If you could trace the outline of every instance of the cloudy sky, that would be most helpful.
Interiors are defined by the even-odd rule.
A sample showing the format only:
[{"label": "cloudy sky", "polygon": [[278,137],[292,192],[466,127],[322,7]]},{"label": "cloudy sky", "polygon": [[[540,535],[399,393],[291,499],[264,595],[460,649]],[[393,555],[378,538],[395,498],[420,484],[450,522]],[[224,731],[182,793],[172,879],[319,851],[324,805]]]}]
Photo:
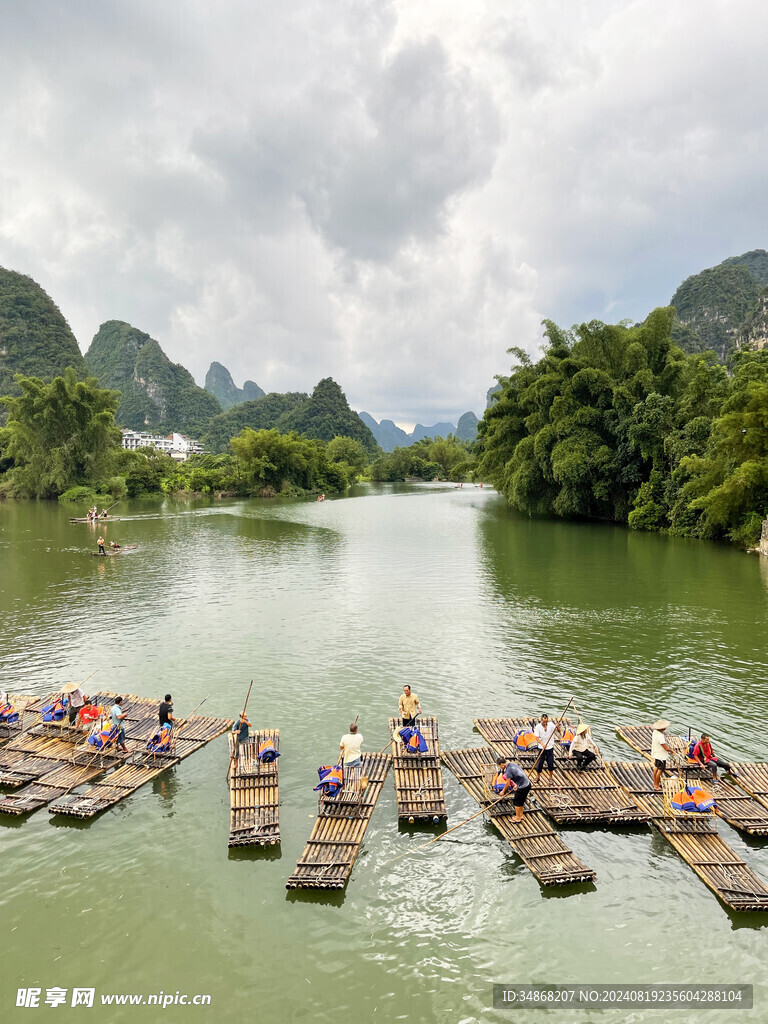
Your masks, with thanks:
[{"label": "cloudy sky", "polygon": [[588,319],[641,319],[691,273],[753,248],[768,248],[766,178],[768,146],[764,80],[768,6],[755,0],[493,0],[149,0],[6,0],[0,9],[0,265],[29,274],[53,296],[85,351],[102,321],[120,318],[149,333],[201,383],[211,359],[225,363],[239,385],[247,376],[268,390],[308,390],[329,374],[343,386],[352,407],[405,424],[455,418],[469,408],[480,414],[494,374],[508,370],[510,345],[538,350],[543,316],[566,326]]}]

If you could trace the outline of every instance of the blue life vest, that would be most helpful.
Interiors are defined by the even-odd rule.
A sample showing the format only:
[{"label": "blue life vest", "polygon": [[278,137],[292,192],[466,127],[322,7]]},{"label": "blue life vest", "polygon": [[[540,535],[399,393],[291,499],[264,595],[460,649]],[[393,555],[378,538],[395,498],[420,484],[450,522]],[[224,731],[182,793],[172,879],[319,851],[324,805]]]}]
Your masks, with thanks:
[{"label": "blue life vest", "polygon": [[266,739],[260,743],[258,753],[259,760],[265,764],[273,763],[280,755],[276,748],[272,739]]},{"label": "blue life vest", "polygon": [[170,723],[164,723],[158,732],[153,735],[146,745],[146,749],[152,752],[167,752],[170,750],[171,736],[172,729]]},{"label": "blue life vest", "polygon": [[418,728],[408,726],[399,730],[398,734],[401,738],[408,754],[422,754],[428,752],[428,746],[423,736]]},{"label": "blue life vest", "polygon": [[343,768],[341,764],[337,764],[334,766],[323,766],[318,769],[318,773],[320,781],[318,785],[314,787],[315,791],[320,790],[324,796],[331,798],[335,797],[343,785]]}]

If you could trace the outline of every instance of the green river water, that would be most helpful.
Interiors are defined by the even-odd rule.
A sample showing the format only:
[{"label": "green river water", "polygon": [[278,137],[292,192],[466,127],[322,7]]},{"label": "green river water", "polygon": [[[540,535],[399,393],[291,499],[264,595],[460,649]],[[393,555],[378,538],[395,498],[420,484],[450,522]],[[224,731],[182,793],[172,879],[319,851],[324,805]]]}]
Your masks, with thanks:
[{"label": "green river water", "polygon": [[[347,499],[283,504],[268,501],[124,503],[106,535],[140,547],[117,558],[96,559],[93,528],[67,523],[68,510],[55,504],[0,503],[0,686],[41,693],[98,669],[90,685],[160,698],[169,689],[181,715],[208,694],[207,714],[235,716],[252,677],[251,721],[281,729],[281,848],[270,852],[228,851],[227,741],[218,739],[102,815],[84,824],[40,811],[23,819],[0,818],[1,880],[0,1021],[72,1019],[196,1024],[201,1021],[435,1022],[768,1020],[768,987],[764,982],[768,916],[729,913],[663,839],[649,830],[564,829],[566,842],[598,875],[596,885],[544,891],[494,830],[480,818],[426,851],[387,863],[434,833],[399,826],[390,774],[344,895],[286,893],[285,882],[303,848],[316,811],[316,767],[333,759],[340,735],[358,713],[367,750],[381,749],[403,682],[411,682],[426,712],[439,715],[442,748],[482,745],[473,717],[560,711],[571,695],[608,755],[631,760],[637,756],[612,731],[617,723],[669,717],[675,729],[706,724],[720,750],[749,760],[766,758],[768,581],[765,561],[725,547],[609,527],[522,519],[486,488],[363,486]],[[715,982],[756,984],[754,1010],[492,1010],[493,982],[566,983]],[[18,987],[94,987],[97,994],[209,994],[210,1006],[15,1007]],[[768,880],[768,842],[746,840],[720,820],[719,832],[758,873]],[[477,805],[446,770],[445,787],[450,826],[473,814]]]}]

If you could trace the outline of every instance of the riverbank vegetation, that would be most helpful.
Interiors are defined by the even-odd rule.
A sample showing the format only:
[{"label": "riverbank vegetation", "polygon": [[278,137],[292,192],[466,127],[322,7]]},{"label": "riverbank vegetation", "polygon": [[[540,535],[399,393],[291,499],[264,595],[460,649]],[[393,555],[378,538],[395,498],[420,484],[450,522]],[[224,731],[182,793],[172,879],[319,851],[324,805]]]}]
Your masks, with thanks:
[{"label": "riverbank vegetation", "polygon": [[422,442],[400,454],[374,459],[360,438],[337,435],[326,441],[288,430],[244,428],[230,439],[226,452],[193,456],[181,464],[153,447],[131,451],[121,448],[121,434],[114,421],[120,392],[99,387],[95,377],[79,382],[73,369],[49,383],[33,377],[16,376],[20,396],[1,399],[7,411],[7,424],[0,432],[0,495],[27,498],[56,498],[67,503],[88,505],[160,492],[271,496],[343,491],[359,479],[373,474],[375,479],[403,479],[407,476],[450,477],[473,468],[467,445],[453,439]]},{"label": "riverbank vegetation", "polygon": [[511,506],[527,514],[614,521],[636,528],[754,545],[759,538],[761,521],[768,515],[768,351],[734,351],[725,367],[711,351],[686,356],[671,340],[674,308],[657,308],[642,325],[588,323],[567,331],[546,320],[544,356],[535,363],[521,350],[511,349],[518,363],[508,377],[499,378],[501,388],[479,427],[479,473],[504,493]]}]

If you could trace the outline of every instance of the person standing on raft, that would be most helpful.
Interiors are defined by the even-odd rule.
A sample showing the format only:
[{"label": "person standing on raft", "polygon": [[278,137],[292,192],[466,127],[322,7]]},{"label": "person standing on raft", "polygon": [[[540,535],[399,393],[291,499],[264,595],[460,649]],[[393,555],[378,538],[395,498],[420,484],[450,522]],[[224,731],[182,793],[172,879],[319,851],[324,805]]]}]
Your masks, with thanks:
[{"label": "person standing on raft", "polygon": [[667,766],[667,754],[672,752],[671,747],[667,746],[665,732],[671,723],[667,720],[660,719],[653,724],[653,729],[651,745],[651,758],[654,764],[653,779],[653,786],[658,792],[661,788],[661,777]]},{"label": "person standing on raft", "polygon": [[104,538],[100,536],[97,541],[98,547],[98,551],[99,555],[106,555],[105,548],[105,543]]},{"label": "person standing on raft", "polygon": [[358,731],[357,722],[352,722],[349,727],[349,733],[342,736],[340,742],[339,747],[341,754],[341,760],[344,768],[352,768],[361,766],[361,750],[363,742],[363,736]]},{"label": "person standing on raft", "polygon": [[118,729],[116,743],[119,750],[123,752],[127,752],[127,748],[125,744],[125,732],[122,722],[127,717],[127,713],[122,710],[123,696],[117,696],[111,710],[111,718],[112,726]]},{"label": "person standing on raft", "polygon": [[504,775],[507,781],[505,788],[500,792],[499,800],[510,790],[514,790],[513,803],[515,810],[515,820],[520,821],[523,817],[523,808],[531,790],[531,781],[519,765],[500,755],[497,759],[498,772]]},{"label": "person standing on raft", "polygon": [[62,696],[67,696],[69,700],[69,708],[68,719],[70,726],[74,723],[80,710],[85,703],[85,696],[77,683],[71,683],[66,685],[61,689]]},{"label": "person standing on raft", "polygon": [[399,702],[399,712],[404,727],[413,726],[417,715],[422,713],[419,699],[417,695],[412,693],[409,684],[403,685],[403,694],[400,695]]},{"label": "person standing on raft", "polygon": [[546,763],[550,781],[553,777],[554,765],[554,736],[561,733],[561,725],[557,723],[550,723],[548,714],[542,714],[540,723],[535,726],[533,733],[539,741],[542,751],[535,759],[533,770],[537,776],[534,781],[538,783],[543,767]]},{"label": "person standing on raft", "polygon": [[[239,755],[239,751],[241,744],[247,744],[249,736],[249,728],[251,725],[243,710],[239,715],[233,727],[232,731],[235,736],[235,743],[232,757],[237,762]],[[169,699],[167,695],[166,701]]]}]

